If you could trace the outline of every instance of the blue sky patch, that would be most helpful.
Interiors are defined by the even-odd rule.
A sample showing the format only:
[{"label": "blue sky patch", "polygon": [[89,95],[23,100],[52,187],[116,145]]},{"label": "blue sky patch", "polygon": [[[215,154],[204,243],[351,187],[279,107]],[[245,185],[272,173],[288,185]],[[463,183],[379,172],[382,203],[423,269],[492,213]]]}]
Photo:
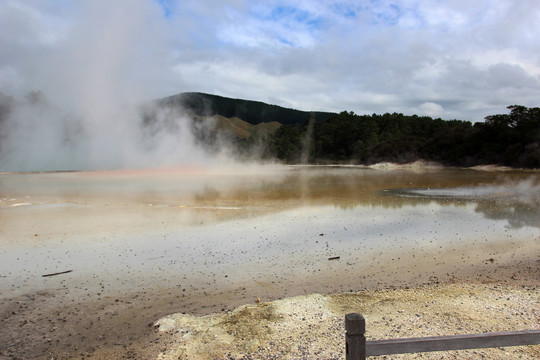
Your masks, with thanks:
[{"label": "blue sky patch", "polygon": [[323,19],[312,14],[305,10],[297,8],[290,6],[275,6],[268,14],[261,16],[260,14],[258,17],[264,20],[273,21],[279,23],[283,23],[292,22],[296,24],[301,25],[306,28],[310,30],[316,30],[320,29],[323,23]]},{"label": "blue sky patch", "polygon": [[153,0],[155,1],[159,4],[162,9],[164,17],[167,18],[168,18],[171,16],[172,12],[171,7],[172,9],[172,1],[170,0]]},{"label": "blue sky patch", "polygon": [[399,21],[399,20],[402,15],[402,11],[400,7],[394,4],[390,4],[389,6],[386,6],[380,10],[374,11],[373,15],[373,19],[375,23],[379,24],[388,25],[396,25]]},{"label": "blue sky patch", "polygon": [[331,4],[331,8],[334,13],[345,18],[356,18],[361,10],[361,8],[352,6],[350,4],[342,3]]}]

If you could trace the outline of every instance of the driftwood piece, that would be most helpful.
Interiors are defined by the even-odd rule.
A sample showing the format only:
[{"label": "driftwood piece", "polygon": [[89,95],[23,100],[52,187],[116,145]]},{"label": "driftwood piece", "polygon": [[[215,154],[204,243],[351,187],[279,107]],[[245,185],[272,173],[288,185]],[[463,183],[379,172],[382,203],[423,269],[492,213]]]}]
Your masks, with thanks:
[{"label": "driftwood piece", "polygon": [[72,272],[74,270],[69,270],[65,271],[59,272],[47,274],[42,275],[42,277],[48,277],[64,274]]}]

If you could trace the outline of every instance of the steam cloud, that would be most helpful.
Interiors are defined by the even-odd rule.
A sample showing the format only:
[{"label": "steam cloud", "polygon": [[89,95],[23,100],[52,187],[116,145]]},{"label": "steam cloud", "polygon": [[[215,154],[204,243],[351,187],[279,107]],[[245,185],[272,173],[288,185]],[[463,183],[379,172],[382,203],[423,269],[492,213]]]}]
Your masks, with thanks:
[{"label": "steam cloud", "polygon": [[[163,84],[161,68],[168,66],[164,43],[169,35],[154,20],[161,16],[159,6],[155,3],[142,0],[123,0],[111,2],[88,0],[75,16],[69,17],[77,20],[66,24],[65,38],[58,39],[59,32],[51,45],[44,46],[38,58],[22,45],[12,51],[32,57],[22,68],[24,73],[16,74],[25,90],[11,96],[8,85],[0,89],[0,171],[27,171],[104,169],[182,165],[211,162],[214,157],[200,147],[192,135],[190,119],[180,111],[155,109],[155,121],[151,128],[142,124],[140,101],[155,98],[158,92],[151,87],[153,83]],[[28,25],[30,15],[20,8],[18,13],[8,14],[23,27]],[[169,89],[159,91],[179,91]]]}]

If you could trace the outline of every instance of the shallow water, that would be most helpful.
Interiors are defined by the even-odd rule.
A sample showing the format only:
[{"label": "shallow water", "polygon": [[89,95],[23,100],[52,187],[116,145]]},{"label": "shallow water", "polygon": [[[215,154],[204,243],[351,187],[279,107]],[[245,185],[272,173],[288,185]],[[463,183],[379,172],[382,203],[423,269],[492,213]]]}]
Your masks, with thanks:
[{"label": "shallow water", "polygon": [[225,272],[231,273],[226,282],[241,284],[269,272],[275,273],[276,279],[302,272],[302,267],[339,255],[343,261],[354,261],[378,252],[431,244],[464,244],[480,237],[495,243],[513,236],[527,238],[537,236],[540,221],[538,176],[528,173],[491,173],[466,170],[376,170],[352,167],[270,167],[238,168],[233,171],[212,171],[203,169],[131,172],[6,174],[0,175],[0,288],[3,297],[49,288],[55,279],[42,279],[42,274],[73,270],[72,275],[61,277],[64,282],[88,283],[88,279],[100,278],[109,288],[129,290],[134,286],[173,286],[177,278],[207,279]]},{"label": "shallow water", "polygon": [[[260,298],[274,298],[312,292],[330,292],[425,282],[444,273],[450,274],[491,261],[510,261],[509,247],[514,253],[540,249],[540,178],[536,172],[489,172],[455,169],[374,169],[359,167],[312,167],[256,166],[222,170],[197,168],[142,171],[0,174],[0,299],[7,302],[20,297],[34,298],[39,294],[54,294],[55,300],[46,304],[53,306],[75,301],[82,305],[98,302],[105,307],[129,296],[131,305],[140,294],[144,294],[144,307],[152,308],[152,316],[172,311],[202,313],[217,311]],[[47,277],[43,275],[69,270],[73,272]],[[136,307],[121,309],[126,313],[142,310]]]}]

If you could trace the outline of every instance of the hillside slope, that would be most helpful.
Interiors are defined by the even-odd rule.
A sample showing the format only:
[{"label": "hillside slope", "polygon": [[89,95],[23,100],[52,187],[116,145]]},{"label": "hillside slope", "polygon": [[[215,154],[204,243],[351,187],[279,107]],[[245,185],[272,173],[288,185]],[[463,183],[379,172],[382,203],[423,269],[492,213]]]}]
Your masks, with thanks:
[{"label": "hillside slope", "polygon": [[286,108],[257,101],[230,98],[209,94],[194,92],[185,92],[157,100],[158,105],[169,107],[180,107],[197,116],[209,116],[220,115],[226,118],[237,118],[254,125],[262,123],[277,122],[281,124],[294,125],[301,125],[305,123],[310,119],[310,115],[313,114],[318,122],[323,122],[336,115],[336,113],[326,112],[312,112]]},{"label": "hillside slope", "polygon": [[273,134],[281,125],[279,122],[275,121],[261,123],[254,125],[236,117],[232,117],[228,118],[220,115],[216,115],[212,117],[215,121],[214,128],[219,131],[225,131],[240,139],[246,139],[256,135],[260,137]]}]

